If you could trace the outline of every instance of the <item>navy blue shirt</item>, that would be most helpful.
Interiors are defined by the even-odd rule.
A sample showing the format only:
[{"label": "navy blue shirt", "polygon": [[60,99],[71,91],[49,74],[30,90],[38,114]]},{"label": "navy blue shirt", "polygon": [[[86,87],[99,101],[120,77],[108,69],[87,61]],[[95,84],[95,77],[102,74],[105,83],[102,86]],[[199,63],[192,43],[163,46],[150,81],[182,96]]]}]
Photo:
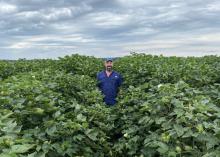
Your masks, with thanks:
[{"label": "navy blue shirt", "polygon": [[112,105],[116,104],[116,100],[117,94],[119,90],[118,88],[121,86],[123,80],[121,75],[118,73],[114,71],[113,70],[109,77],[107,76],[106,71],[102,71],[97,74],[98,86],[100,90],[101,90],[104,95],[104,100],[107,105]]}]

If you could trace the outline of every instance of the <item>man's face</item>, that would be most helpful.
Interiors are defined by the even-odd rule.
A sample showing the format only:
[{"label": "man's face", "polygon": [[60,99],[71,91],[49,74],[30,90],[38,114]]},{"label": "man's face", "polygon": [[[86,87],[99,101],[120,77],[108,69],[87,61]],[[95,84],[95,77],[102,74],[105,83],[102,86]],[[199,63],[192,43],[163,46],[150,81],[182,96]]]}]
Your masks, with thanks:
[{"label": "man's face", "polygon": [[106,60],[105,65],[106,70],[110,72],[111,71],[112,71],[113,66],[113,62],[111,61],[107,61]]}]

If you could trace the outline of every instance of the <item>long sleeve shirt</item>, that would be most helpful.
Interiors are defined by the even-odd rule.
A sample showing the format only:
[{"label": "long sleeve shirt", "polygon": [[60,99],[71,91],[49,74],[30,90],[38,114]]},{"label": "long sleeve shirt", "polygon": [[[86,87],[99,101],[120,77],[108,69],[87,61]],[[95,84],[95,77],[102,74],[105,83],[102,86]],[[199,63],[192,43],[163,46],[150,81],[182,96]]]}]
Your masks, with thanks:
[{"label": "long sleeve shirt", "polygon": [[117,94],[121,85],[123,81],[122,76],[118,73],[115,71],[111,71],[113,72],[109,75],[111,76],[107,76],[106,71],[102,71],[97,74],[98,86],[100,90],[101,90],[104,95],[104,102],[108,105],[112,105],[116,104],[116,100]]}]

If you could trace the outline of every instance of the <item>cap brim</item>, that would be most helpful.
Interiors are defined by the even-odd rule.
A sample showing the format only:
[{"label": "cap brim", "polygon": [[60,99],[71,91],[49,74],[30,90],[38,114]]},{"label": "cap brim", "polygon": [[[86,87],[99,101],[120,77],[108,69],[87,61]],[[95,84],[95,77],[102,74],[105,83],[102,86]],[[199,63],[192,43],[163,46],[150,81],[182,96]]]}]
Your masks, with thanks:
[{"label": "cap brim", "polygon": [[105,62],[107,62],[111,61],[112,63],[113,59],[111,58],[107,58],[106,57]]},{"label": "cap brim", "polygon": [[113,61],[111,60],[106,60],[106,62],[112,61],[111,62]]}]

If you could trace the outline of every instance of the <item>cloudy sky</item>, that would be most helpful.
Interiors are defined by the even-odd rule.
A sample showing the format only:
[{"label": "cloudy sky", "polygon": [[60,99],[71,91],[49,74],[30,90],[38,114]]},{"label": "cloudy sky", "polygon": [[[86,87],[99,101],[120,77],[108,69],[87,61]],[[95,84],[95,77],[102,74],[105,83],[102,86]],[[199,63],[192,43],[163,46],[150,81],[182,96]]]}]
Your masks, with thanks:
[{"label": "cloudy sky", "polygon": [[85,55],[92,55],[98,57],[112,57],[128,55],[131,52],[143,52],[151,54],[156,54],[183,56],[220,55],[220,1],[216,0],[184,0],[186,1],[175,0],[82,0],[0,0],[0,59],[37,58],[54,58],[77,53]]}]

